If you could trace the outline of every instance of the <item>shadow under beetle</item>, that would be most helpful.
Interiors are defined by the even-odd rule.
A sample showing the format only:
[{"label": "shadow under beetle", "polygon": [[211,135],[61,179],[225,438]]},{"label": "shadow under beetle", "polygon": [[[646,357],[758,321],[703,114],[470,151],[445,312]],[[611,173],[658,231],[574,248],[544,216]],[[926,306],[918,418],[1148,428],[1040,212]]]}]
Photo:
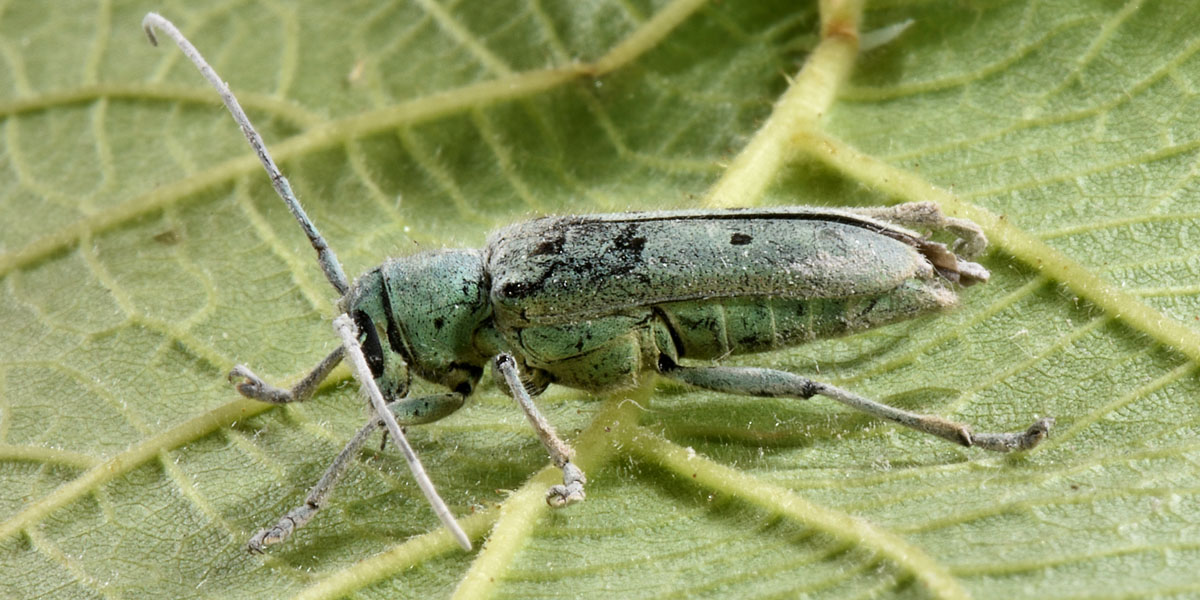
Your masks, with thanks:
[{"label": "shadow under beetle", "polygon": [[[304,401],[344,358],[373,404],[374,414],[339,454],[301,505],[252,537],[246,546],[252,553],[283,541],[317,513],[367,437],[382,425],[393,437],[438,516],[466,550],[472,545],[434,489],[400,427],[437,421],[464,406],[490,362],[500,387],[517,400],[564,478],[547,492],[547,502],[560,507],[584,499],[585,474],[571,461],[572,449],[558,437],[530,400],[552,383],[600,393],[630,388],[649,372],[705,389],[749,396],[807,398],[821,394],[862,411],[959,444],[1003,452],[1033,448],[1045,437],[1054,420],[1044,417],[1020,433],[975,433],[966,425],[881,404],[833,386],[769,368],[681,365],[682,360],[714,361],[730,355],[771,350],[853,332],[953,306],[958,300],[953,286],[986,282],[989,272],[966,259],[984,250],[988,241],[974,222],[944,216],[933,203],[908,203],[889,208],[837,209],[807,207],[680,211],[549,217],[514,225],[492,234],[484,249],[440,250],[387,261],[349,284],[335,255],[304,211],[231,92],[183,35],[167,20],[151,12],[142,23],[153,44],[156,30],[173,39],[216,89],[261,160],[275,188],[311,241],[326,277],[341,296],[334,325],[343,342],[297,385],[285,390],[266,383],[241,364],[229,373],[242,396],[274,404]],[[407,394],[413,376],[447,388],[445,393],[413,397]],[[959,238],[952,250],[905,227],[948,231]]]}]

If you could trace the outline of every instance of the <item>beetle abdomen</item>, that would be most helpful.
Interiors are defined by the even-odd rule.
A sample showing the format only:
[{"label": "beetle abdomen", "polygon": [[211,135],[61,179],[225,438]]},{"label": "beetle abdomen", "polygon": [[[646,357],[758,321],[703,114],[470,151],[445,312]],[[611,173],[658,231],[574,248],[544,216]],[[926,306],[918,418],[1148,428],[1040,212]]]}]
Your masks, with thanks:
[{"label": "beetle abdomen", "polygon": [[952,306],[957,296],[938,281],[908,280],[890,292],[863,296],[801,299],[772,297],[719,299],[661,304],[658,309],[674,337],[680,358],[715,359],[728,355],[774,350],[804,343],[811,340],[838,336],[905,319],[930,311]]},{"label": "beetle abdomen", "polygon": [[912,279],[885,293],[844,298],[820,298],[804,299],[767,297],[725,298],[696,301],[666,303],[566,325],[529,325],[509,330],[512,346],[532,368],[547,372],[561,385],[599,392],[636,386],[640,372],[656,369],[661,355],[674,362],[680,358],[710,360],[729,355],[773,350],[796,345],[815,339],[833,337],[904,319],[952,305],[957,297],[939,281]]}]

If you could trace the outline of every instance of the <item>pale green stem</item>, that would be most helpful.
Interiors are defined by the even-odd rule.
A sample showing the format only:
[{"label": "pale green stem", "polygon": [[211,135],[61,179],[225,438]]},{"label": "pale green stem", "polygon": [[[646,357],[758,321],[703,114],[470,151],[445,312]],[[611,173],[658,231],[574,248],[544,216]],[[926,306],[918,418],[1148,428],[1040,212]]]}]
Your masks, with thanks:
[{"label": "pale green stem", "polygon": [[158,456],[161,451],[170,450],[225,428],[236,421],[248,419],[272,408],[269,404],[243,399],[228,403],[145,440],[98,464],[74,479],[60,486],[47,495],[33,502],[17,513],[0,524],[0,540],[4,540],[40,523],[57,510],[97,490],[101,485],[129,472]]},{"label": "pale green stem", "polygon": [[937,598],[954,599],[968,599],[969,594],[944,566],[933,559],[919,547],[911,544],[898,535],[851,514],[833,510],[806,500],[788,489],[765,482],[761,479],[715,462],[662,438],[645,428],[634,427],[635,431],[628,438],[628,448],[649,463],[657,464],[715,492],[738,498],[742,501],[852,544],[857,548],[872,551],[911,575]]},{"label": "pale green stem", "polygon": [[797,132],[813,128],[831,106],[839,88],[851,71],[858,51],[858,29],[863,2],[855,0],[840,1],[830,0],[821,4],[822,25],[821,40],[788,88],[776,103],[771,115],[708,193],[704,204],[714,207],[732,207],[752,205],[775,179],[782,168],[796,156],[798,149]]},{"label": "pale green stem", "polygon": [[[449,553],[461,552],[458,542],[447,528],[439,527],[426,533],[407,540],[381,553],[354,563],[341,570],[324,575],[313,585],[295,596],[294,600],[329,600],[346,597],[375,583],[391,578],[413,566]],[[478,540],[484,536],[500,515],[500,511],[494,508],[469,515],[459,520],[459,524],[471,539]]]},{"label": "pale green stem", "polygon": [[[541,516],[551,509],[545,501],[546,490],[561,479],[562,471],[552,465],[544,469],[505,501],[500,510],[500,517],[482,549],[456,589],[453,598],[477,600],[490,596],[509,569],[513,560],[529,539]],[[574,462],[590,475],[613,457],[621,446],[621,431],[630,431],[639,419],[640,407],[654,390],[654,378],[650,377],[634,392],[607,399],[604,407],[574,443],[575,455]],[[590,481],[596,483],[594,475]]]},{"label": "pale green stem", "polygon": [[1183,354],[1195,362],[1200,362],[1200,333],[1142,302],[1063,253],[1008,221],[1006,217],[960,200],[953,194],[908,171],[890,165],[820,131],[810,130],[802,134],[808,141],[802,145],[815,158],[842,172],[847,176],[874,188],[887,195],[906,200],[931,200],[941,206],[946,213],[971,220],[980,225],[988,236],[993,246],[1024,262],[1045,276],[1065,284],[1079,296],[1101,308],[1130,327]]}]

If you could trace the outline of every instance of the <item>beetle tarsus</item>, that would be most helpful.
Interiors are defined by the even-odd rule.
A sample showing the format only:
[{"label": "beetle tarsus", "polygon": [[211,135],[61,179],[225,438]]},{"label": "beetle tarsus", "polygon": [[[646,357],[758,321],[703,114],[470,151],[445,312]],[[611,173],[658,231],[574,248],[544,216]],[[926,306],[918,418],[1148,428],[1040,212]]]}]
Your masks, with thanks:
[{"label": "beetle tarsus", "polygon": [[972,439],[973,445],[988,450],[1002,452],[1025,451],[1033,448],[1048,436],[1048,432],[1055,422],[1054,418],[1046,417],[1038,420],[1025,431],[1020,433],[980,434],[973,434]]},{"label": "beetle tarsus", "polygon": [[961,281],[966,285],[977,283],[986,283],[990,278],[990,272],[980,264],[965,260],[959,259],[957,265]]},{"label": "beetle tarsus", "polygon": [[960,218],[945,217],[945,228],[960,238],[951,244],[952,250],[963,258],[972,258],[980,255],[987,249],[988,241],[981,227],[972,221]]},{"label": "beetle tarsus", "polygon": [[244,380],[235,384],[239,393],[247,398],[273,404],[285,404],[293,401],[293,396],[290,391],[268,384],[243,365],[236,365],[229,373],[227,377],[230,382],[234,382],[238,379]]},{"label": "beetle tarsus", "polygon": [[279,524],[269,529],[264,528],[260,530],[247,542],[246,547],[247,552],[254,554],[263,554],[267,546],[281,542],[287,538],[295,528],[295,524],[289,519],[286,518],[281,520]]},{"label": "beetle tarsus", "polygon": [[572,462],[567,462],[562,465],[563,475],[563,484],[554,486],[549,489],[546,496],[547,504],[555,508],[560,508],[584,500],[586,496],[584,489],[586,482],[586,477],[581,469]]},{"label": "beetle tarsus", "polygon": [[317,387],[343,359],[343,349],[339,346],[327,356],[303,379],[290,389],[282,389],[265,382],[244,365],[236,365],[227,376],[230,382],[242,379],[235,387],[244,397],[272,404],[283,404],[306,401],[315,393]]}]

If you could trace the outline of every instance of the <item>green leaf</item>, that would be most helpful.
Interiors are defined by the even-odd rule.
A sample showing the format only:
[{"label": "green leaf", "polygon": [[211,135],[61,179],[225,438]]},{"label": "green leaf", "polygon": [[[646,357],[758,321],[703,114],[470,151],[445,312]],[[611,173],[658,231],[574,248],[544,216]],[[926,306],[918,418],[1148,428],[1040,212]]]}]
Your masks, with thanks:
[{"label": "green leaf", "polygon": [[[819,7],[787,2],[362,2],[348,3],[8,3],[0,17],[0,595],[7,597],[445,597],[723,597],[1124,598],[1199,594],[1197,431],[1200,289],[1197,285],[1200,15],[1188,3],[889,3],[867,8],[861,31],[913,22],[896,38],[849,61],[852,35],[822,37]],[[541,500],[555,473],[520,411],[490,383],[453,417],[408,432],[439,489],[481,549],[464,554],[438,524],[394,449],[369,445],[321,513],[286,543],[259,557],[244,553],[247,538],[297,504],[366,415],[344,369],[309,403],[279,408],[239,399],[224,373],[240,362],[274,382],[295,381],[334,347],[335,300],[309,248],[218,100],[174,46],[150,47],[138,23],[152,9],[175,21],[230,83],[350,275],[424,248],[481,246],[491,229],[538,214],[662,209],[727,203],[867,205],[929,198],[984,225],[996,248],[983,259],[994,279],[965,291],[960,310],[781,352],[730,360],[811,375],[911,410],[957,418],[984,430],[1018,430],[1045,414],[1058,419],[1050,440],[1023,456],[992,456],[878,422],[818,398],[806,402],[722,397],[663,384],[604,399],[555,386],[537,400],[589,471],[588,502],[553,512]],[[825,14],[829,33],[854,33],[854,5]],[[752,160],[737,158],[746,147],[767,149]]]}]

